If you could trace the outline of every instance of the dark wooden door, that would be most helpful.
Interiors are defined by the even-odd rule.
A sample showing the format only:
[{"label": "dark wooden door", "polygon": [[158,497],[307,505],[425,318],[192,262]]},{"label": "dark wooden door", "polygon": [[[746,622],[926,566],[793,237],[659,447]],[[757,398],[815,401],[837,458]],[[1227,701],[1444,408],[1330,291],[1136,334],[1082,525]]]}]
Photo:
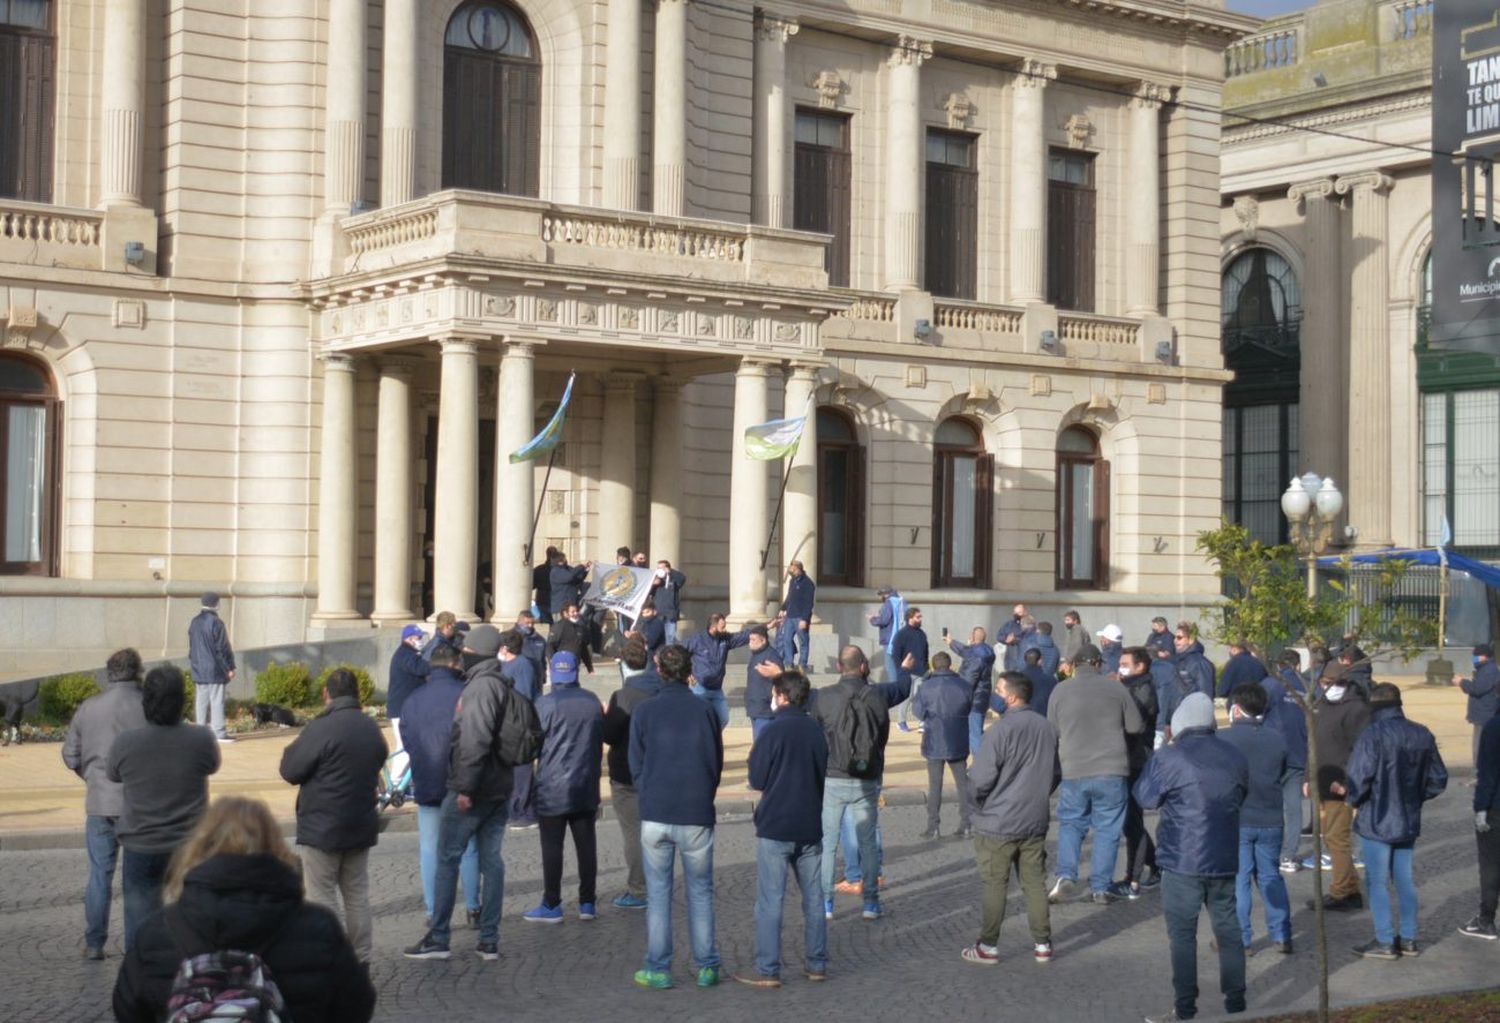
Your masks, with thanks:
[{"label": "dark wooden door", "polygon": [[1059,309],[1086,312],[1093,312],[1095,303],[1095,260],[1096,194],[1092,187],[1051,180],[1048,195],[1048,301]]}]

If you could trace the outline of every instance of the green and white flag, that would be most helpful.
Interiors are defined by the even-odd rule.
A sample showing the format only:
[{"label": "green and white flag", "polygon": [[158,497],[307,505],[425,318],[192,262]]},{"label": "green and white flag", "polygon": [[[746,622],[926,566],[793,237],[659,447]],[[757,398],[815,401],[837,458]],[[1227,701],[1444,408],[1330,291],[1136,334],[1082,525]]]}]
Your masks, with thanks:
[{"label": "green and white flag", "polygon": [[757,460],[772,460],[790,457],[797,451],[811,408],[811,399],[800,417],[774,420],[748,428],[745,434],[745,453],[749,458]]}]

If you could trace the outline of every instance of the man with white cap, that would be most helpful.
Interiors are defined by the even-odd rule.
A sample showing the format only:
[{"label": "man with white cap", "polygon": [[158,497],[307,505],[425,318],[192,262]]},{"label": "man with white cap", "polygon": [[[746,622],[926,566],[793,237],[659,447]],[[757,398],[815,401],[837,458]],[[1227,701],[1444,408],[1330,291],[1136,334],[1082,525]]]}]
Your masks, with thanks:
[{"label": "man with white cap", "polygon": [[218,616],[219,594],[207,591],[202,597],[200,613],[190,622],[188,630],[190,668],[196,689],[195,722],[200,725],[210,725],[215,736],[220,743],[234,742],[226,733],[224,706],[226,685],[235,678],[236,664],[226,628]]},{"label": "man with white cap", "polygon": [[1096,633],[1100,641],[1099,648],[1103,661],[1101,671],[1107,675],[1118,675],[1120,661],[1123,649],[1123,630],[1116,624],[1110,623]]},{"label": "man with white cap", "polygon": [[1239,813],[1249,789],[1249,765],[1243,753],[1216,735],[1213,700],[1204,693],[1186,695],[1171,719],[1171,743],[1154,753],[1134,786],[1133,795],[1143,808],[1160,810],[1156,858],[1163,875],[1162,900],[1170,946],[1175,1006],[1165,1015],[1148,1018],[1148,1023],[1193,1019],[1197,1012],[1197,931],[1199,911],[1206,906],[1217,943],[1221,991],[1227,1013],[1243,1012],[1246,1007],[1245,949],[1237,916],[1235,882],[1239,859]]}]

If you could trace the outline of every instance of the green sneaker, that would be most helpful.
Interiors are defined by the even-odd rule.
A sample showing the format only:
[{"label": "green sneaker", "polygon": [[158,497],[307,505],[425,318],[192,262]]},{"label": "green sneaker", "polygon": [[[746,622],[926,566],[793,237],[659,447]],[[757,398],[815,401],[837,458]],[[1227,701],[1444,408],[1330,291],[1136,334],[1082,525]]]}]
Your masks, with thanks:
[{"label": "green sneaker", "polygon": [[670,974],[666,972],[652,971],[643,969],[636,972],[634,976],[634,981],[639,987],[655,990],[664,990],[672,988],[674,984]]},{"label": "green sneaker", "polygon": [[707,988],[717,986],[720,982],[721,976],[719,967],[705,967],[700,969],[697,974],[697,986],[700,988]]}]

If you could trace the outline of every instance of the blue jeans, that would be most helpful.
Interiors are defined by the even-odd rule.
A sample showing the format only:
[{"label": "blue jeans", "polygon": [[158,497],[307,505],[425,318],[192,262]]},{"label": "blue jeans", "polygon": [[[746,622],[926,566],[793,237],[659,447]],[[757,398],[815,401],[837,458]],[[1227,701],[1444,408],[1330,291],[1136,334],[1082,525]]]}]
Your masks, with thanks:
[{"label": "blue jeans", "polygon": [[116,868],[119,847],[115,834],[117,818],[89,815],[86,821],[85,837],[90,871],[84,900],[85,922],[85,946],[90,949],[102,949],[107,937],[113,876]]},{"label": "blue jeans", "polygon": [[[862,873],[857,834],[853,814],[846,814],[843,819],[843,823],[840,834],[845,864],[844,877],[848,882],[856,884],[862,882]],[[875,847],[878,861],[883,867],[883,835],[880,823],[877,816],[875,831]],[[878,798],[882,787],[878,784],[876,790],[877,799],[876,804],[878,809]]]},{"label": "blue jeans", "polygon": [[798,654],[797,648],[800,644],[800,667],[805,670],[809,664],[810,633],[798,627],[796,623],[788,619],[777,632],[777,648],[785,665],[789,668],[797,662]]},{"label": "blue jeans", "polygon": [[722,689],[707,689],[695,683],[690,686],[691,691],[697,696],[710,704],[714,709],[719,719],[721,730],[728,726],[730,714],[729,705]]},{"label": "blue jeans", "polygon": [[[881,859],[875,838],[878,813],[879,783],[868,780],[828,777],[825,782],[822,818],[822,830],[825,837],[840,834],[845,815],[853,822],[859,856],[863,896],[867,903],[878,901],[878,881]],[[832,899],[834,895],[834,866],[836,843],[825,840],[823,844],[821,880],[825,899]]]},{"label": "blue jeans", "polygon": [[1246,1005],[1246,971],[1245,952],[1235,918],[1233,886],[1230,877],[1203,877],[1163,871],[1161,888],[1163,910],[1169,939],[1175,1009],[1179,1019],[1191,1019],[1196,1015],[1199,990],[1197,980],[1197,926],[1201,909],[1207,907],[1212,931],[1218,943],[1220,986],[1227,1012],[1243,1012]]},{"label": "blue jeans", "polygon": [[757,973],[765,977],[779,977],[781,970],[781,932],[788,868],[795,873],[801,897],[804,927],[805,967],[809,972],[823,972],[827,964],[827,927],[822,905],[823,891],[819,875],[822,855],[822,842],[792,843],[760,838],[757,843],[757,896],[754,913],[756,934],[755,955]]},{"label": "blue jeans", "polygon": [[680,853],[683,866],[685,897],[693,959],[696,968],[720,967],[721,959],[715,936],[713,857],[715,831],[713,827],[667,824],[642,820],[641,841],[647,888],[647,949],[644,969],[655,972],[669,972],[673,956],[672,899],[675,854]]},{"label": "blue jeans", "polygon": [[509,800],[476,801],[467,812],[458,809],[456,793],[449,792],[441,805],[437,868],[434,883],[432,922],[428,937],[437,944],[447,948],[451,934],[451,918],[455,906],[461,863],[471,843],[477,844],[482,886],[482,896],[479,941],[498,944],[498,930],[502,912],[505,873],[502,845],[508,819]]},{"label": "blue jeans", "polygon": [[124,946],[127,952],[131,949],[136,934],[147,917],[162,906],[161,891],[165,875],[172,856],[171,852],[138,852],[126,848],[123,855],[121,875],[124,910]]},{"label": "blue jeans", "polygon": [[1361,848],[1365,866],[1368,903],[1375,926],[1376,940],[1389,946],[1395,940],[1388,884],[1394,879],[1399,905],[1399,934],[1402,940],[1416,941],[1418,928],[1418,894],[1413,878],[1413,843],[1392,844],[1377,841],[1360,836]]},{"label": "blue jeans", "polygon": [[1282,843],[1282,829],[1271,827],[1241,827],[1239,834],[1239,864],[1235,888],[1238,918],[1244,944],[1248,947],[1252,940],[1252,876],[1257,880],[1261,895],[1267,932],[1272,941],[1291,941],[1290,908],[1287,887],[1279,869],[1279,859]]},{"label": "blue jeans", "polygon": [[1301,830],[1303,823],[1303,801],[1302,786],[1305,780],[1305,769],[1289,767],[1287,767],[1282,790],[1283,804],[1283,831],[1280,855],[1282,859],[1296,859],[1301,837]]},{"label": "blue jeans", "polygon": [[986,711],[971,711],[969,718],[969,736],[970,740],[969,753],[971,758],[976,755],[981,744],[986,717]]},{"label": "blue jeans", "polygon": [[674,620],[666,620],[664,624],[665,645],[674,645],[677,641],[678,622]]},{"label": "blue jeans", "polygon": [[755,718],[751,720],[752,728],[752,743],[757,740],[763,731],[771,722],[772,718]]},{"label": "blue jeans", "polygon": [[1059,827],[1057,876],[1077,881],[1083,841],[1091,826],[1094,832],[1091,866],[1090,887],[1093,892],[1104,892],[1112,883],[1128,798],[1126,778],[1118,776],[1094,776],[1062,780],[1057,811]]},{"label": "blue jeans", "polygon": [[[441,829],[442,806],[419,806],[417,812],[419,839],[419,864],[426,915],[432,918],[434,906],[434,892],[437,867],[439,838]],[[471,839],[460,861],[460,874],[467,910],[474,911],[480,909],[480,891],[477,844]]]}]

